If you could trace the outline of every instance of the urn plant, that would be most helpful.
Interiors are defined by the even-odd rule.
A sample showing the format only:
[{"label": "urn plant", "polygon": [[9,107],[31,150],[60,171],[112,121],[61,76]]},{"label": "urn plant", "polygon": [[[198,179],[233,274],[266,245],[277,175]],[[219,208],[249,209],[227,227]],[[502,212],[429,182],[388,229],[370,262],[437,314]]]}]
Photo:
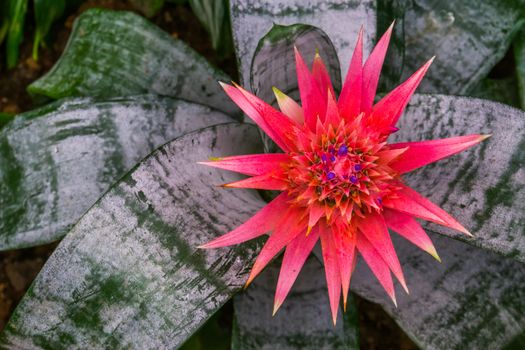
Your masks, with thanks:
[{"label": "urn plant", "polygon": [[[525,112],[499,103],[453,94],[471,94],[508,48],[521,23],[521,2],[483,2],[474,7],[471,3],[342,1],[229,1],[233,38],[243,87],[225,85],[226,94],[217,81],[230,82],[227,76],[209,65],[206,60],[141,17],[124,12],[91,9],[78,18],[63,56],[51,71],[28,88],[32,94],[56,100],[36,110],[18,116],[0,130],[0,247],[5,250],[23,248],[63,239],[18,306],[0,338],[2,348],[178,348],[235,294],[232,348],[308,348],[345,349],[358,347],[358,332],[352,292],[381,305],[421,348],[519,348],[525,339],[525,263],[524,152]],[[305,131],[301,142],[323,146],[304,172],[323,182],[304,200],[325,205],[314,215],[296,214],[304,225],[296,233],[305,237],[313,256],[301,255],[301,263],[286,271],[289,295],[273,318],[272,309],[280,264],[272,263],[242,291],[257,257],[277,235],[225,248],[199,249],[201,245],[218,246],[223,234],[234,230],[268,204],[256,190],[220,188],[220,184],[242,184],[249,180],[235,173],[205,166],[200,162],[257,176],[268,163],[245,163],[249,155],[296,147],[287,137],[300,134],[283,130],[289,125]],[[441,259],[441,264],[392,232],[381,230],[383,244],[355,233],[358,255],[345,247],[333,251],[351,254],[344,262],[326,253],[341,226],[357,222],[354,230],[367,234],[365,218],[388,215],[393,232],[401,221],[418,231],[412,241]],[[264,219],[244,232],[251,238],[278,228]],[[378,50],[370,50],[384,30],[393,40],[390,56],[385,57],[387,39],[378,40]],[[250,187],[285,190],[285,196],[299,195],[279,181],[276,185]],[[280,170],[287,153],[265,154],[257,160],[276,159]],[[339,302],[342,273],[353,275],[349,285],[343,282],[345,305]],[[262,127],[261,131],[229,100],[227,93]],[[358,92],[366,91],[366,103],[348,107]],[[286,178],[305,179],[296,163]],[[506,18],[488,23],[471,19],[483,13],[486,18]],[[420,202],[409,186],[437,205]],[[284,248],[285,242],[267,256],[267,263]],[[421,227],[408,214],[430,220]],[[386,59],[381,84],[377,83],[382,60]],[[329,219],[352,213],[344,223]],[[463,150],[458,154],[422,168],[414,169]],[[397,17],[396,30],[385,28]],[[396,297],[397,307],[381,287]],[[393,285],[390,269],[401,284]],[[436,54],[432,67],[424,61]],[[394,88],[417,70],[398,90]],[[290,261],[287,247],[282,262]],[[375,85],[380,92],[374,105]],[[346,197],[334,194],[349,189]],[[405,284],[411,294],[400,293]],[[322,245],[313,247],[319,235]]]}]

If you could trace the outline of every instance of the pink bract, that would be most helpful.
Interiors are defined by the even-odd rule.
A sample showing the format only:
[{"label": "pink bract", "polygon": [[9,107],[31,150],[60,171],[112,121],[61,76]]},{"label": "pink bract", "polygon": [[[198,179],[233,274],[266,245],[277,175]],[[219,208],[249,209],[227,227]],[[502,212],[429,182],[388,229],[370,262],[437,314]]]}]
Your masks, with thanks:
[{"label": "pink bract", "polygon": [[279,195],[246,222],[234,230],[200,247],[217,248],[241,243],[270,232],[269,237],[255,262],[247,282],[248,285],[281,250],[285,250],[275,296],[274,314],[283,303],[307,258],[317,241],[321,241],[328,291],[334,324],[342,291],[345,308],[351,276],[359,253],[395,304],[396,302],[392,273],[408,293],[406,282],[388,230],[391,229],[439,260],[437,253],[429,237],[415,218],[427,220],[469,234],[467,230],[450,215],[405,184],[402,178],[403,174],[462,151],[484,140],[488,135],[473,135],[419,142],[387,143],[388,135],[397,130],[396,123],[433,60],[432,58],[409,78],[374,105],[374,99],[381,69],[392,31],[392,25],[379,41],[364,64],[362,62],[363,30],[360,31],[344,85],[337,101],[326,67],[317,53],[311,71],[295,49],[297,76],[302,106],[278,90],[274,89],[281,112],[239,86],[222,85],[227,94],[285,153],[235,156],[216,159],[202,164],[250,175],[247,179],[224,185],[233,188],[247,188],[283,191]]}]

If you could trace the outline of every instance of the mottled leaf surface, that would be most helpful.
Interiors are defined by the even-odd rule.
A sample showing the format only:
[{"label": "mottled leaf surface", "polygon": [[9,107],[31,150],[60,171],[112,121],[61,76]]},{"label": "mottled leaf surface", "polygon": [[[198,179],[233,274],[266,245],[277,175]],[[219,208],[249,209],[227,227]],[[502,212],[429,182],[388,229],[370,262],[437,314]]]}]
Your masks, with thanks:
[{"label": "mottled leaf surface", "polygon": [[[257,0],[230,0],[232,27],[235,51],[240,65],[241,83],[245,86],[250,86],[250,70],[252,62],[259,40],[269,32],[274,24],[283,25],[288,25],[300,23],[316,26],[325,32],[333,43],[337,51],[343,74],[345,76],[355,44],[359,30],[362,24],[366,28],[365,47],[369,49],[376,34],[376,18],[375,1],[368,0],[362,1],[353,0],[347,1],[329,0],[281,0],[269,2]],[[292,67],[295,61],[291,60],[287,63]]]},{"label": "mottled leaf surface", "polygon": [[525,203],[521,199],[525,198],[525,112],[499,103],[471,98],[439,95],[420,95],[414,97],[406,113],[399,121],[400,130],[391,141],[415,141],[478,133],[485,134],[493,134],[490,138],[471,149],[449,158],[422,168],[406,176],[407,183],[457,218],[475,237],[469,238],[465,235],[434,224],[427,224],[428,229],[516,259],[525,263]]},{"label": "mottled leaf surface", "polygon": [[234,116],[239,110],[224,94],[217,80],[229,81],[228,76],[213,67],[202,57],[181,41],[174,38],[143,18],[130,12],[120,12],[98,9],[90,9],[77,18],[65,51],[57,63],[46,75],[29,86],[28,90],[33,94],[46,96],[54,99],[75,96],[90,96],[105,97],[124,96],[145,93],[150,93],[179,98],[213,107]]},{"label": "mottled leaf surface", "polygon": [[431,350],[452,349],[456,350],[469,349],[500,349],[510,342],[523,343],[525,324],[525,269],[522,263],[469,245],[440,235],[430,234],[442,260],[442,264],[404,240],[393,239],[406,277],[410,294],[406,295],[398,285],[397,292],[398,308],[395,307],[362,259],[358,261],[351,288],[363,297],[380,304],[421,348]]},{"label": "mottled leaf surface", "polygon": [[507,51],[516,32],[523,24],[525,0],[492,0],[474,1],[470,0],[448,1],[422,0],[405,0],[406,11],[404,17],[405,51],[405,62],[402,74],[407,77],[432,56],[437,55],[436,59],[423,80],[419,91],[452,94],[464,94],[469,92],[481,79],[485,77],[497,62],[501,60]]},{"label": "mottled leaf surface", "polygon": [[117,180],[144,157],[161,145],[187,132],[211,125],[231,121],[226,115],[203,106],[177,100],[150,95],[115,99],[103,102],[90,99],[77,99],[55,103],[38,110],[19,115],[0,131],[0,250],[32,246],[47,243],[62,237],[89,207]]},{"label": "mottled leaf surface", "polygon": [[350,295],[348,302],[348,309],[346,313],[340,308],[336,327],[333,326],[323,265],[312,255],[306,262],[299,276],[286,300],[275,316],[271,315],[280,264],[273,263],[242,293],[238,294],[234,299],[235,312],[232,345],[232,350],[257,349],[280,349],[284,350],[293,349],[317,350],[358,349],[357,314]]},{"label": "mottled leaf surface", "polygon": [[256,127],[236,124],[208,127],[181,137],[160,148],[147,158],[108,192],[88,211],[63,240],[50,258],[15,312],[0,338],[0,347],[9,348],[79,349],[94,348],[129,349],[170,349],[178,347],[208,318],[244,284],[255,252],[247,244],[221,249],[199,250],[197,246],[232,229],[244,221],[262,206],[263,202],[255,191],[241,190],[227,190],[213,185],[239,180],[238,175],[195,163],[211,156],[228,155],[259,152],[262,146],[258,141]]}]

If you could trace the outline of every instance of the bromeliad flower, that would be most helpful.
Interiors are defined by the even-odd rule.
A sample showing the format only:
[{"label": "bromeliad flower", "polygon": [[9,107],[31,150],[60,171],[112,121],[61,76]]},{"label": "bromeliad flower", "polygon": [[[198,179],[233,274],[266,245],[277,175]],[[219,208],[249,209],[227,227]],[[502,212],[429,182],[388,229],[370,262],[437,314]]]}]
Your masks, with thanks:
[{"label": "bromeliad flower", "polygon": [[247,286],[282,249],[286,248],[277,285],[274,314],[282,305],[306,259],[320,238],[331,308],[334,324],[342,289],[345,308],[352,273],[356,263],[357,253],[361,255],[395,304],[396,302],[391,272],[408,293],[407,284],[388,231],[391,229],[439,260],[437,253],[430,239],[415,218],[427,220],[471,235],[468,231],[450,215],[405,184],[401,175],[423,166],[462,151],[486,139],[488,135],[469,135],[437,140],[388,144],[387,137],[397,130],[395,126],[405,107],[433,60],[432,58],[403,83],[374,105],[374,99],[381,69],[392,31],[392,25],[382,37],[364,64],[362,64],[363,30],[359,34],[343,88],[337,100],[328,72],[320,56],[316,53],[311,72],[297,50],[295,51],[297,76],[302,106],[275,88],[275,93],[281,112],[275,109],[241,87],[223,84],[223,88],[233,101],[268,134],[285,153],[236,156],[215,159],[204,164],[249,175],[247,179],[224,185],[231,188],[247,188],[283,191],[279,195],[250,219],[234,230],[202,246],[204,248],[216,248],[241,243],[271,232],[254,265],[247,282]]}]

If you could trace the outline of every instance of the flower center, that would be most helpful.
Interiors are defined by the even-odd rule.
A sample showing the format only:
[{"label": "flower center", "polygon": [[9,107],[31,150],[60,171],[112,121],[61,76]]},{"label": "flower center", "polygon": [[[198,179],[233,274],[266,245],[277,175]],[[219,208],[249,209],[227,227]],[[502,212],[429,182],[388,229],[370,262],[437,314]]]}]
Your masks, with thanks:
[{"label": "flower center", "polygon": [[287,167],[287,171],[290,195],[295,198],[297,205],[306,207],[317,204],[325,208],[329,218],[334,213],[339,214],[350,221],[353,215],[364,216],[369,212],[382,210],[382,198],[390,192],[389,184],[396,176],[390,168],[381,162],[381,152],[386,145],[369,138],[342,125],[337,129],[330,127],[325,134],[313,136],[305,150],[295,154],[291,154],[293,160]]}]

